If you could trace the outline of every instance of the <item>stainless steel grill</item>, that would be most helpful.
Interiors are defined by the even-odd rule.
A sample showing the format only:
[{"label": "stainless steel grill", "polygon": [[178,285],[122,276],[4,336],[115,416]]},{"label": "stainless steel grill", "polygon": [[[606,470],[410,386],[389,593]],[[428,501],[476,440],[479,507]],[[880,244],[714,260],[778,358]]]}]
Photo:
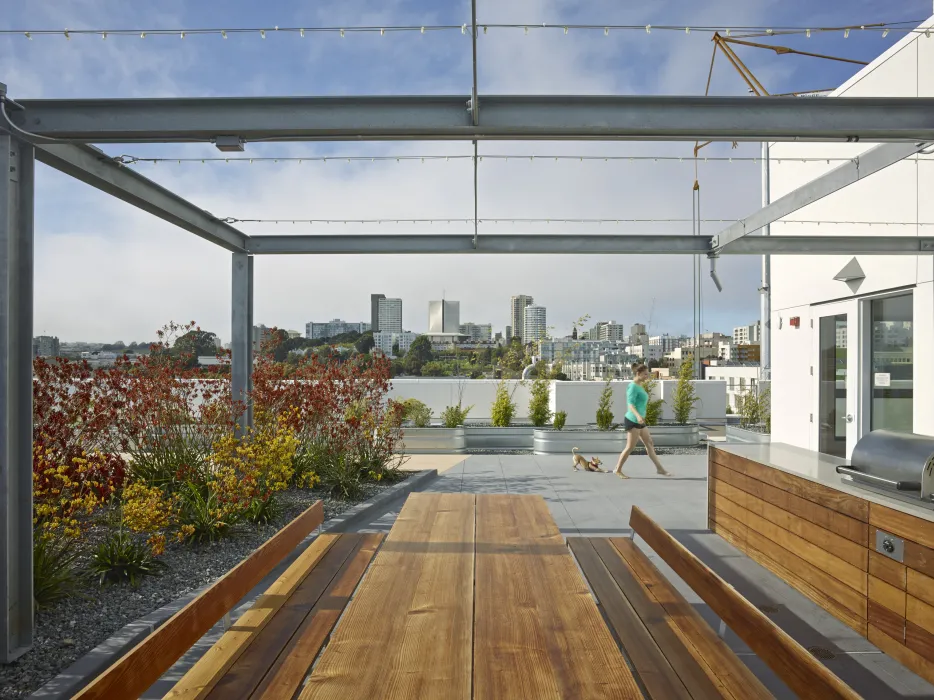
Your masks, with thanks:
[{"label": "stainless steel grill", "polygon": [[876,429],[859,440],[854,448],[850,466],[837,466],[836,471],[856,485],[922,501],[928,505],[934,504],[934,437]]}]

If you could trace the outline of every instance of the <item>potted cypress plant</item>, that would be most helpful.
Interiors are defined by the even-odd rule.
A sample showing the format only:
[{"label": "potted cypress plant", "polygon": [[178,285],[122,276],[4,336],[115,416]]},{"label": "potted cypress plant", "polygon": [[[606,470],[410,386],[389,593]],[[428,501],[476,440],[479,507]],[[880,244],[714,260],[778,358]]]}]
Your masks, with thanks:
[{"label": "potted cypress plant", "polygon": [[699,426],[693,417],[695,406],[700,400],[693,382],[693,361],[689,357],[681,363],[676,388],[669,402],[674,416],[673,422],[660,422],[663,400],[657,400],[657,414],[653,416],[654,423],[646,421],[656,446],[665,447],[689,447],[698,445],[700,441]]},{"label": "potted cypress plant", "polygon": [[614,393],[612,380],[608,380],[604,385],[598,400],[596,415],[596,430],[591,427],[563,430],[567,415],[563,415],[559,425],[557,413],[553,429],[543,428],[536,428],[533,433],[533,445],[535,454],[570,454],[573,448],[577,447],[582,454],[604,454],[621,452],[625,444],[625,433],[616,427],[612,407]]},{"label": "potted cypress plant", "polygon": [[532,448],[532,425],[512,425],[518,409],[513,396],[520,383],[515,383],[511,389],[505,380],[500,380],[497,386],[494,400],[491,407],[491,426],[470,426],[465,429],[468,449],[516,449],[520,450]]},{"label": "potted cypress plant", "polygon": [[739,425],[726,425],[726,431],[727,442],[740,443],[767,443],[771,441],[770,386],[762,388],[760,384],[759,391],[752,387],[737,396],[737,411],[739,415]]},{"label": "potted cypress plant", "polygon": [[405,452],[409,454],[440,453],[462,453],[466,446],[463,422],[472,407],[464,409],[460,405],[447,407],[441,414],[441,426],[431,426],[432,410],[418,399],[411,398],[403,401],[404,408],[403,417],[403,440]]}]

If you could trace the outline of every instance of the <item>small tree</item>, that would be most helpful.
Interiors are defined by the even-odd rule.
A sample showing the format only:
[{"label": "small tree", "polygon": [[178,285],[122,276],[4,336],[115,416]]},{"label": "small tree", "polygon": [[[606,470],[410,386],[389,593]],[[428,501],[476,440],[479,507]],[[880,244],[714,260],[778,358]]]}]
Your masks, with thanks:
[{"label": "small tree", "polygon": [[469,406],[464,409],[459,402],[457,406],[449,406],[445,408],[440,417],[445,428],[455,428],[463,425],[467,417],[473,406]]},{"label": "small tree", "polygon": [[553,426],[555,430],[562,430],[566,424],[567,414],[565,411],[559,411],[554,414]]},{"label": "small tree", "polygon": [[696,404],[700,399],[692,382],[693,378],[693,362],[686,361],[681,364],[678,381],[672,400],[672,405],[675,421],[680,424],[686,424],[690,421],[692,412]]},{"label": "small tree", "polygon": [[532,422],[535,427],[544,427],[552,417],[552,412],[550,408],[550,382],[544,369],[543,363],[539,363],[538,367],[539,371],[537,377],[532,384],[531,389],[531,396],[529,404],[529,416]]},{"label": "small tree", "polygon": [[501,380],[497,387],[494,401],[491,408],[491,421],[494,427],[508,427],[511,423],[517,409],[516,405],[513,400],[512,394],[507,387],[505,380]]},{"label": "small tree", "polygon": [[652,396],[656,386],[659,381],[653,377],[645,383],[644,388],[648,395],[649,399],[647,403],[645,416],[646,426],[652,426],[657,425],[661,418],[664,401],[661,399],[653,399]]},{"label": "small tree", "polygon": [[610,379],[605,384],[599,400],[596,415],[596,421],[598,429],[604,431],[612,429],[614,415],[611,409],[613,397],[613,389]]}]

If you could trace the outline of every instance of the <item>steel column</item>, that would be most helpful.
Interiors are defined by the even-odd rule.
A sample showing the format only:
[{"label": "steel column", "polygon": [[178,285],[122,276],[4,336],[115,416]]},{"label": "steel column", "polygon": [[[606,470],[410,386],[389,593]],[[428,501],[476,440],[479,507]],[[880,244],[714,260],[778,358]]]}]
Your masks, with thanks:
[{"label": "steel column", "polygon": [[[479,239],[475,249],[473,236],[462,234],[364,234],[360,235],[255,235],[250,237],[248,245],[250,254],[324,254],[347,255],[438,254],[684,254],[692,255],[710,254],[712,237],[684,235],[601,235],[579,234],[489,234]],[[934,237],[924,238],[913,236],[822,236],[750,236],[739,239],[723,250],[723,255],[803,254],[822,255],[857,254],[913,255],[934,253]]]},{"label": "steel column", "polygon": [[[857,181],[877,172],[921,151],[931,143],[919,143],[884,144],[874,147],[852,161],[844,164],[794,190],[748,217],[733,224],[714,236],[713,245],[714,249],[724,249],[739,239],[752,233]],[[800,100],[798,104],[807,104],[811,100]],[[831,101],[845,102],[851,98]],[[769,98],[760,102],[768,102],[776,98]]]},{"label": "steel column", "polygon": [[232,287],[231,308],[232,312],[231,347],[231,382],[232,398],[236,405],[245,409],[239,415],[238,426],[242,432],[253,425],[252,387],[253,353],[253,256],[235,252],[232,257]]},{"label": "steel column", "polygon": [[32,452],[33,378],[32,362],[34,245],[34,149],[6,135],[0,134],[0,506],[3,510],[0,514],[0,663],[10,663],[27,651],[33,643],[34,628],[33,591]]},{"label": "steel column", "polygon": [[842,99],[803,100],[795,97],[771,97],[766,100],[748,97],[609,95],[598,96],[544,95],[476,96],[483,115],[477,124],[468,108],[473,96],[383,96],[21,100],[24,110],[11,114],[18,127],[40,135],[102,143],[209,141],[220,135],[236,136],[246,141],[261,139],[298,140],[554,140],[571,139],[622,140],[841,141],[934,141],[934,98],[857,97]]},{"label": "steel column", "polygon": [[[771,312],[770,285],[770,257],[767,252],[762,258],[762,273],[760,291],[760,346],[761,350],[760,363],[760,380],[769,380],[771,367],[770,360],[770,316]],[[762,164],[762,204],[764,210],[770,203],[770,176],[769,143],[764,141],[761,146]],[[766,224],[762,229],[762,236],[770,236],[770,225]]]}]

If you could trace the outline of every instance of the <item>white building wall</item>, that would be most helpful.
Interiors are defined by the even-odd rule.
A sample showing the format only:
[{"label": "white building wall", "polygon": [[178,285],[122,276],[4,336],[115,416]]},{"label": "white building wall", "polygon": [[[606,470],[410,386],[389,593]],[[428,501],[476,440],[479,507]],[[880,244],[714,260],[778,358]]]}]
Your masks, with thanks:
[{"label": "white building wall", "polygon": [[[914,292],[914,432],[934,434],[934,367],[924,359],[934,352],[934,292],[930,283],[934,278],[933,256],[856,256],[866,278],[855,289],[833,278],[854,256],[798,256],[772,256],[772,439],[816,450],[816,429],[810,418],[816,404],[814,372],[818,372],[813,330],[810,326],[813,305],[835,300],[850,299],[916,285]],[[932,227],[918,225],[934,219],[934,160],[907,159],[796,212],[771,226],[771,235],[886,235],[911,236],[932,235]],[[905,37],[841,87],[829,99],[861,96],[934,97],[934,42],[917,33]],[[771,199],[776,199],[840,165],[838,161],[795,163],[782,157],[852,158],[877,144],[802,144],[780,143],[771,145]],[[791,223],[797,221],[896,222],[910,225],[883,226],[853,223],[847,225]],[[787,321],[793,316],[801,317],[801,328],[793,329]],[[934,27],[934,17],[921,26]]]}]

